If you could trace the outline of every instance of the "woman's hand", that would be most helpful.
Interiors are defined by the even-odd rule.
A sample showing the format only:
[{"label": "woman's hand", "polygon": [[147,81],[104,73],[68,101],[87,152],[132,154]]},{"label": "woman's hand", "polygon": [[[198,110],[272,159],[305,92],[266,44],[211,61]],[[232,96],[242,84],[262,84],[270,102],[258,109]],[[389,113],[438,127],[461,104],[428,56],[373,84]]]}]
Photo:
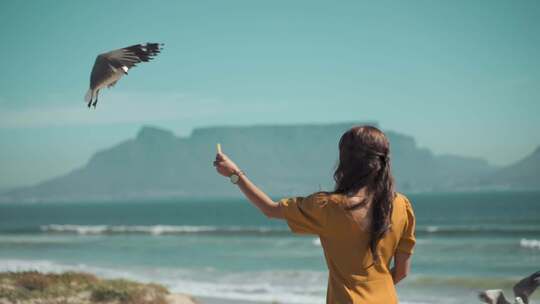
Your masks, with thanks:
[{"label": "woman's hand", "polygon": [[241,172],[240,171],[240,170],[236,164],[226,155],[223,153],[216,153],[216,158],[213,164],[215,166],[218,173],[226,177],[228,177],[235,173]]},{"label": "woman's hand", "polygon": [[237,184],[240,189],[248,199],[264,213],[268,218],[283,218],[284,216],[280,205],[276,203],[248,179],[245,174],[239,174],[242,172],[238,167],[228,156],[221,152],[217,152],[215,160],[213,164],[215,166],[218,173],[229,178],[233,174],[238,174],[242,176],[240,180]]}]

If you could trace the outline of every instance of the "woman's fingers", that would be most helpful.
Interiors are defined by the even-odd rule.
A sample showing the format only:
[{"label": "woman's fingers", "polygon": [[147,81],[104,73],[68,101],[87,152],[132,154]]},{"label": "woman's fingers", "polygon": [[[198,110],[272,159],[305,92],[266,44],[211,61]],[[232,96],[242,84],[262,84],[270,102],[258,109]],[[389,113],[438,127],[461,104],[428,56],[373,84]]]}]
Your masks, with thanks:
[{"label": "woman's fingers", "polygon": [[222,153],[217,153],[216,156],[216,160],[225,160],[228,158]]},{"label": "woman's fingers", "polygon": [[218,152],[213,163],[214,166],[218,172],[219,173],[224,176],[228,176],[234,172],[235,171],[237,171],[236,166],[228,157],[228,156],[221,152]]}]

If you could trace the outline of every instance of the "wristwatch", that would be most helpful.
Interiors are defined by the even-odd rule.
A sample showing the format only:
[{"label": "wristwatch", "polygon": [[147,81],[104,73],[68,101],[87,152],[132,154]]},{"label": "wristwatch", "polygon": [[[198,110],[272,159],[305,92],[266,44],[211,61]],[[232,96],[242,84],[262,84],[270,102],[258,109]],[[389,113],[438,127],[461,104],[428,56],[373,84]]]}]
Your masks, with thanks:
[{"label": "wristwatch", "polygon": [[241,175],[245,175],[245,173],[243,171],[239,170],[233,173],[233,174],[229,176],[231,183],[236,184],[239,182],[240,178]]}]

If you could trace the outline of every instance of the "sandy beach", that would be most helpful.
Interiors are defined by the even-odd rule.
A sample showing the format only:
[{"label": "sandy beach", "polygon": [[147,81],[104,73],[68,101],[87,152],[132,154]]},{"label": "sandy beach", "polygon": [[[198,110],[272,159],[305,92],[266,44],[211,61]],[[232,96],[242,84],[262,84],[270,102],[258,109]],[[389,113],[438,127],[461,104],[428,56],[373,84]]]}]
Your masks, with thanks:
[{"label": "sandy beach", "polygon": [[201,304],[202,302],[196,300],[192,297],[188,295],[175,293],[171,293],[173,294],[168,295],[166,299],[169,304]]},{"label": "sandy beach", "polygon": [[264,302],[258,301],[256,302],[252,301],[240,300],[226,299],[214,297],[197,297],[194,299],[196,304],[201,304],[261,304],[265,303],[278,304],[283,302]]},{"label": "sandy beach", "polygon": [[[167,301],[171,304],[248,304],[263,303],[261,302],[257,302],[238,300],[234,300],[226,299],[211,297],[194,297],[184,294],[177,293],[173,293],[167,297]],[[271,302],[274,303],[279,303],[277,302]]]}]

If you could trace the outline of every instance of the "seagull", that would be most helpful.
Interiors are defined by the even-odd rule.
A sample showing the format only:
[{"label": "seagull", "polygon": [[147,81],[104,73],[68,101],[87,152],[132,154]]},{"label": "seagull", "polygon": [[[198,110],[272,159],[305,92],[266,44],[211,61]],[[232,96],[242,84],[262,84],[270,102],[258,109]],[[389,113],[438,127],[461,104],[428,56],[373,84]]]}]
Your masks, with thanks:
[{"label": "seagull", "polygon": [[[540,271],[538,271],[523,279],[514,285],[513,289],[515,297],[515,304],[529,304],[529,296],[539,287],[540,283]],[[502,290],[498,289],[494,289],[490,290],[486,290],[479,293],[479,297],[484,303],[493,304],[512,304],[505,297]]]},{"label": "seagull", "polygon": [[85,96],[85,101],[88,105],[88,109],[92,106],[96,107],[98,100],[98,95],[101,88],[114,86],[121,77],[128,74],[128,70],[134,67],[141,62],[148,62],[162,50],[163,44],[159,43],[146,43],[144,44],[138,44],[100,54],[96,58],[90,77],[90,87]]}]

